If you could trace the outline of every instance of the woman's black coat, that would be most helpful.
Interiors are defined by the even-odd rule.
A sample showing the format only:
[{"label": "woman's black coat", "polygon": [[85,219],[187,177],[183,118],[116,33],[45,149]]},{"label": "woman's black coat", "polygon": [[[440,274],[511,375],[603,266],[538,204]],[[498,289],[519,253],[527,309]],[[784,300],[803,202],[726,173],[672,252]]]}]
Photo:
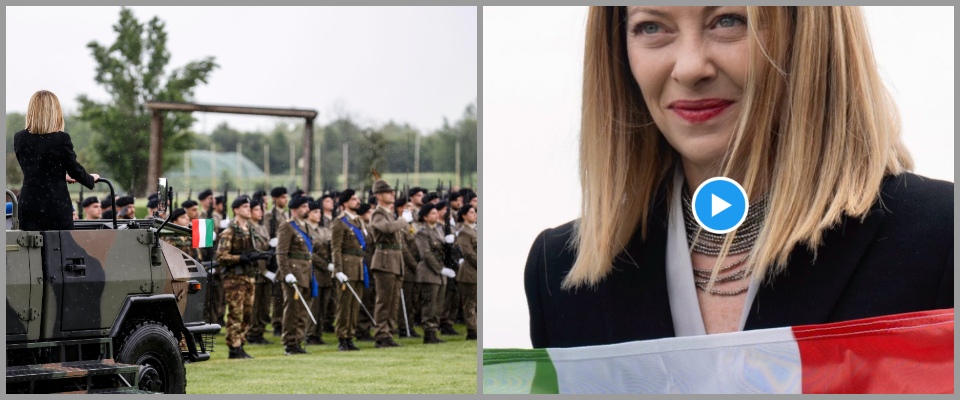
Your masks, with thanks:
[{"label": "woman's black coat", "polygon": [[69,134],[61,131],[47,134],[32,134],[25,129],[16,133],[14,139],[14,150],[24,176],[19,199],[19,210],[20,229],[33,231],[48,230],[67,230],[73,228],[72,208],[65,178],[66,173],[88,188],[93,189],[94,183],[93,177],[78,163]]},{"label": "woman's black coat", "polygon": [[[792,251],[785,273],[759,288],[745,325],[745,330],[825,323],[916,311],[953,308],[954,263],[953,258],[953,183],[929,179],[909,173],[884,178],[881,190],[881,201],[876,202],[863,222],[849,217],[824,234],[824,241],[815,257],[804,245]],[[662,190],[656,201],[646,241],[642,241],[637,232],[620,255],[614,259],[613,271],[594,289],[560,290],[560,283],[572,266],[577,255],[566,246],[573,231],[572,223],[543,231],[532,246],[525,269],[525,286],[530,316],[530,334],[534,348],[588,346],[675,336],[667,290],[665,259],[667,223],[666,201]]]}]

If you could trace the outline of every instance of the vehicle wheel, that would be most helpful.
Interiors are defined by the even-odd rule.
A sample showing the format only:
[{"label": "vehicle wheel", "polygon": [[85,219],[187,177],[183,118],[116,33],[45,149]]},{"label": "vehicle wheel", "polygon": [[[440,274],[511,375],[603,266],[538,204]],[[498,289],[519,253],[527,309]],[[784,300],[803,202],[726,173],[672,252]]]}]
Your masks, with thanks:
[{"label": "vehicle wheel", "polygon": [[154,321],[145,321],[137,324],[121,339],[116,354],[116,361],[120,363],[140,365],[139,378],[139,389],[154,392],[181,394],[185,393],[186,381],[186,374],[181,355],[181,351],[178,342],[171,331],[166,326]]}]

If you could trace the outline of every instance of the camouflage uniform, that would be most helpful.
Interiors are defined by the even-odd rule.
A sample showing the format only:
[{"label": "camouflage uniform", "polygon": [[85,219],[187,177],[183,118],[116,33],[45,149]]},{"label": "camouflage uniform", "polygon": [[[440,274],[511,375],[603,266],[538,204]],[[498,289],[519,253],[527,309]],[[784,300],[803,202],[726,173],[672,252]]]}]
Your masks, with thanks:
[{"label": "camouflage uniform", "polygon": [[263,240],[248,224],[246,229],[241,228],[235,220],[219,235],[219,246],[217,252],[217,261],[223,272],[223,280],[224,290],[229,312],[227,316],[226,337],[226,342],[229,347],[238,347],[244,344],[246,340],[246,334],[252,314],[254,301],[255,279],[259,269],[256,262],[244,262],[240,259],[242,254],[258,250],[263,247]]},{"label": "camouflage uniform", "polygon": [[308,325],[307,334],[308,338],[316,338],[318,339],[322,337],[323,329],[327,322],[324,313],[324,307],[328,302],[333,290],[333,283],[331,279],[332,272],[328,270],[328,265],[332,262],[330,245],[332,237],[330,229],[323,226],[318,226],[310,225],[310,233],[313,244],[313,254],[312,263],[314,276],[318,283],[318,296],[312,298],[311,307],[311,311],[318,323],[313,325],[312,320]]},{"label": "camouflage uniform", "polygon": [[197,258],[197,254],[196,250],[192,246],[192,238],[185,236],[166,236],[161,239],[172,245],[193,258]]},{"label": "camouflage uniform", "polygon": [[300,229],[306,233],[309,229],[304,221],[293,221],[282,224],[278,230],[278,244],[276,252],[279,266],[277,277],[278,282],[282,282],[284,300],[282,341],[285,346],[293,346],[300,347],[299,343],[304,337],[309,318],[303,304],[297,296],[295,289],[284,281],[287,274],[293,274],[297,281],[296,285],[307,304],[311,302],[310,295],[311,272],[312,266],[312,256],[302,235],[292,227],[290,223],[296,223]]}]

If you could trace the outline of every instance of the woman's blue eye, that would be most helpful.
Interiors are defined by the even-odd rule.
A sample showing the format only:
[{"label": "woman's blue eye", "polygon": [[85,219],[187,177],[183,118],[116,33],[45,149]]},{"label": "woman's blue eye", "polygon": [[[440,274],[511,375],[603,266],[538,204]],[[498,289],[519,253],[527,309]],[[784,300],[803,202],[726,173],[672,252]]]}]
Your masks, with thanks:
[{"label": "woman's blue eye", "polygon": [[745,23],[742,17],[734,15],[725,15],[721,16],[717,23],[717,26],[726,28],[730,27],[734,27],[738,23]]},{"label": "woman's blue eye", "polygon": [[647,22],[638,24],[636,28],[634,29],[635,33],[642,34],[657,34],[660,30],[660,26],[654,23]]}]

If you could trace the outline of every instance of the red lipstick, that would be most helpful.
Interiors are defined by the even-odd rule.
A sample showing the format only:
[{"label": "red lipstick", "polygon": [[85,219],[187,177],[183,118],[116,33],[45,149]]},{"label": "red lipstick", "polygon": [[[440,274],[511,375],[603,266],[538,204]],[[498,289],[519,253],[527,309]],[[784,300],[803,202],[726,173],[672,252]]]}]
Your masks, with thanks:
[{"label": "red lipstick", "polygon": [[675,101],[669,104],[668,108],[682,118],[691,123],[702,123],[714,118],[720,114],[735,102],[734,101],[725,99],[702,99],[700,100],[681,100]]}]

